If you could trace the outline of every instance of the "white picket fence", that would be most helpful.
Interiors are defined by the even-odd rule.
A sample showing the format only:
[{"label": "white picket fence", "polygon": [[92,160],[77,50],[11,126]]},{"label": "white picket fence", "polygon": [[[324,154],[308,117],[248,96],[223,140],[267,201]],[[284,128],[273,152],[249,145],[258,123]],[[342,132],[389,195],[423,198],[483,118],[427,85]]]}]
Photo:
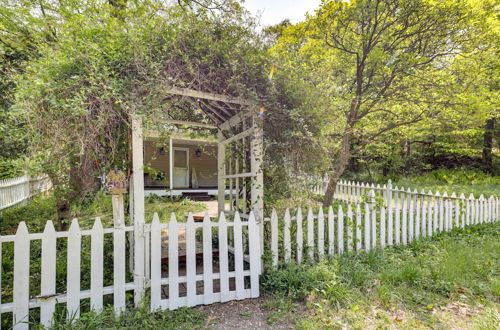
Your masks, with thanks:
[{"label": "white picket fence", "polygon": [[[13,256],[2,256],[14,258],[13,281],[12,285],[13,295],[10,302],[2,302],[0,294],[0,316],[5,313],[12,313],[14,329],[28,329],[28,321],[39,322],[48,328],[52,323],[56,305],[63,304],[67,310],[67,318],[79,318],[82,300],[90,298],[90,310],[103,310],[103,296],[113,295],[113,305],[117,315],[127,307],[126,292],[133,290],[135,296],[144,297],[143,286],[132,281],[126,283],[126,232],[145,236],[145,255],[133,263],[147,263],[150,268],[150,278],[146,279],[146,290],[150,290],[151,311],[242,299],[259,296],[260,252],[259,229],[252,212],[246,221],[242,221],[237,213],[232,221],[226,221],[224,214],[216,221],[212,221],[207,215],[202,223],[195,223],[190,213],[187,222],[178,222],[174,214],[168,223],[161,223],[156,213],[151,224],[131,226],[126,226],[120,221],[112,228],[104,229],[98,217],[91,230],[81,230],[77,219],[73,220],[68,231],[56,232],[51,220],[47,222],[44,233],[29,233],[25,223],[21,221],[15,235],[0,236],[0,262],[2,247],[9,243],[14,245]],[[57,242],[62,239],[67,241],[67,269],[66,278],[57,284],[65,286],[65,290],[56,290]],[[39,277],[30,277],[30,245],[36,240],[41,241],[41,267]],[[83,254],[90,255],[90,288],[82,290],[81,283]],[[113,266],[105,264],[105,235],[111,235],[113,239]],[[113,270],[112,286],[104,286],[104,270],[111,266]],[[35,293],[30,290],[30,281],[39,278],[40,291]],[[35,314],[29,312],[37,307],[40,311],[38,319],[33,319]],[[90,237],[90,246],[81,244],[86,235]],[[178,271],[185,264],[184,275]],[[213,246],[214,237],[218,243]],[[163,270],[167,265],[168,271]]]},{"label": "white picket fence", "polygon": [[50,179],[46,176],[30,177],[28,174],[20,177],[0,180],[0,210],[19,204],[23,202],[37,194],[47,191],[51,188],[51,184]]},{"label": "white picket fence", "polygon": [[280,263],[288,263],[294,261],[299,264],[303,263],[305,258],[310,262],[321,260],[325,257],[350,251],[370,250],[376,248],[383,248],[394,245],[405,245],[424,237],[431,237],[442,232],[477,224],[497,222],[500,217],[500,203],[498,198],[480,199],[469,198],[462,201],[458,198],[450,199],[429,199],[424,196],[413,196],[418,198],[401,199],[401,203],[394,203],[392,207],[380,206],[375,202],[375,193],[372,189],[368,193],[369,199],[364,203],[349,204],[345,207],[340,206],[336,209],[329,207],[327,214],[324,214],[321,207],[316,214],[310,207],[304,217],[301,208],[297,209],[293,216],[288,209],[280,219],[274,209],[270,219],[272,265],[276,266]]}]

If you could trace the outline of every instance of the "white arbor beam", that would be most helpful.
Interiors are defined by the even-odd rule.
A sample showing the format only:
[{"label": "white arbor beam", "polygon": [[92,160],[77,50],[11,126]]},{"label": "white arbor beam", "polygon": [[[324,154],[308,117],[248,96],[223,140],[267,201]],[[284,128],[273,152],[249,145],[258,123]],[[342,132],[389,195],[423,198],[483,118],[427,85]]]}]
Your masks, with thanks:
[{"label": "white arbor beam", "polygon": [[235,97],[213,93],[202,92],[187,88],[172,87],[166,90],[167,92],[171,94],[190,97],[209,100],[218,101],[229,103],[244,105],[249,105],[253,104],[250,101]]},{"label": "white arbor beam", "polygon": [[131,118],[132,130],[132,140],[133,194],[133,204],[134,238],[135,244],[134,254],[135,258],[134,269],[134,278],[135,288],[134,301],[136,306],[139,306],[143,300],[145,279],[145,260],[144,255],[145,251],[144,226],[144,219],[145,215],[144,204],[144,183],[143,160],[143,134],[142,119],[133,114]]}]

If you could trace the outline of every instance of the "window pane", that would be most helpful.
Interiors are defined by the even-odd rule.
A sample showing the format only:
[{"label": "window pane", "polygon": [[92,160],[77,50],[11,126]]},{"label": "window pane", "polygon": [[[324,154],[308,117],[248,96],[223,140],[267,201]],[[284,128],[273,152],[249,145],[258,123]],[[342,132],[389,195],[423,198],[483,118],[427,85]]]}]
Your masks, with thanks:
[{"label": "window pane", "polygon": [[174,150],[174,167],[186,168],[187,166],[187,155],[186,151],[182,150]]}]

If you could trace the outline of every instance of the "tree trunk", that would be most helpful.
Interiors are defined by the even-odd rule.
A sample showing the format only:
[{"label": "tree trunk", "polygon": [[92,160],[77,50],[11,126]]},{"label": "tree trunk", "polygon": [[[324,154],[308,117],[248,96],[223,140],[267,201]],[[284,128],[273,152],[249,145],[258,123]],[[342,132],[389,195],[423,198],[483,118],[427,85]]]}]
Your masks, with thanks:
[{"label": "tree trunk", "polygon": [[328,206],[332,204],[333,198],[334,193],[336,188],[337,182],[344,172],[349,162],[351,156],[350,149],[350,143],[351,133],[346,131],[342,139],[342,146],[341,150],[340,159],[335,169],[331,175],[329,181],[325,194],[323,202],[323,206]]},{"label": "tree trunk", "polygon": [[485,130],[483,137],[483,161],[484,171],[488,173],[493,173],[493,159],[492,155],[493,143],[493,138],[495,126],[495,118],[491,118],[486,121]]}]

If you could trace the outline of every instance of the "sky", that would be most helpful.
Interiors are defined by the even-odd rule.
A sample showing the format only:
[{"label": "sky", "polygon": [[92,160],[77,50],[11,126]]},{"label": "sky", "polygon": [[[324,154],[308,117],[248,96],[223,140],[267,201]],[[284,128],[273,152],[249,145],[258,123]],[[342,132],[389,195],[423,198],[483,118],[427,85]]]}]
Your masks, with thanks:
[{"label": "sky", "polygon": [[287,18],[291,20],[292,23],[296,23],[303,20],[306,12],[312,13],[319,7],[321,0],[245,0],[244,6],[255,15],[260,16],[260,23],[265,26],[270,25],[274,25]]}]

